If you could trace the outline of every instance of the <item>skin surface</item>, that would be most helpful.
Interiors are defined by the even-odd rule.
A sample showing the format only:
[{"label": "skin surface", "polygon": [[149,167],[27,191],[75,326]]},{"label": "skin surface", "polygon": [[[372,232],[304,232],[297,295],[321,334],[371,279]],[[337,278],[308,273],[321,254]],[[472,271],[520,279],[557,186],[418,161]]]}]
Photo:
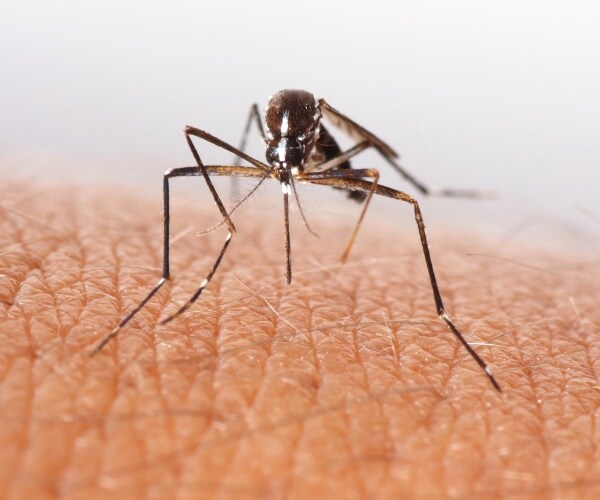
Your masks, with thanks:
[{"label": "skin surface", "polygon": [[[548,246],[498,247],[473,233],[428,226],[431,248],[445,305],[469,343],[487,343],[477,351],[489,363],[504,392],[498,395],[477,366],[437,317],[410,207],[399,204],[370,212],[347,264],[340,268],[336,262],[352,227],[349,215],[340,228],[335,217],[304,206],[321,239],[310,237],[296,212],[292,229],[293,283],[285,285],[280,199],[267,211],[260,199],[234,218],[238,231],[218,273],[193,308],[167,326],[156,323],[184,302],[206,275],[223,241],[223,227],[201,238],[195,232],[218,221],[217,210],[203,201],[175,203],[172,239],[172,282],[95,358],[88,354],[161,276],[161,198],[145,199],[113,190],[21,185],[1,185],[0,236],[0,497],[5,498],[175,498],[431,498],[444,497],[593,498],[600,494],[599,418],[600,392],[600,276],[597,253],[567,255]],[[337,199],[347,214],[357,214],[357,205]]]}]

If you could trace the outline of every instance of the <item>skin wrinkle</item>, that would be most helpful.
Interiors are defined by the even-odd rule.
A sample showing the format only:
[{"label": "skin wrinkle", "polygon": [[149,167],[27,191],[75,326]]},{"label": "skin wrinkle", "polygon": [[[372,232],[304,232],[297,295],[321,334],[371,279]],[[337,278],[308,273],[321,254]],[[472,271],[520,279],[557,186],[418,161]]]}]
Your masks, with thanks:
[{"label": "skin wrinkle", "polygon": [[[150,348],[152,356],[152,363],[158,367],[157,373],[150,379],[155,381],[156,388],[148,398],[148,402],[147,406],[154,407],[156,404],[162,410],[167,410],[170,406],[166,400],[167,393],[175,388],[165,389],[160,376],[168,370],[161,370],[161,361],[158,355],[156,342],[150,342]],[[175,438],[175,429],[176,425],[173,417],[166,415],[151,427],[159,425],[164,435],[161,440],[162,444],[158,453],[163,453],[169,449],[169,443],[177,442]],[[143,237],[144,246],[148,255],[151,255],[154,263],[160,262],[160,259],[153,250],[153,246],[147,237]],[[148,431],[152,432],[152,429],[148,429],[148,422],[143,420],[138,420],[139,435],[144,436]],[[174,461],[171,466],[173,471],[172,476],[178,479],[181,475],[181,465]],[[145,455],[150,457],[158,452],[152,451],[146,450]],[[159,310],[164,309],[164,302]],[[152,327],[157,327],[155,322]],[[167,474],[166,479],[170,478]]]},{"label": "skin wrinkle", "polygon": [[[360,367],[360,385],[359,389],[363,392],[368,394],[368,382],[357,338],[357,329],[352,326],[351,331],[352,349],[354,360]],[[356,461],[352,460],[347,464],[353,467],[352,473],[357,479],[357,486],[356,490],[359,496],[365,497],[367,493],[365,481],[362,478],[361,472]],[[352,322],[356,323],[360,321],[355,319],[357,312],[357,304],[356,295],[357,283],[352,283],[351,291],[349,293],[350,301],[347,313],[343,316],[346,318],[352,318]],[[345,443],[348,450],[348,456],[354,456],[353,444],[351,440],[350,430],[352,426],[347,411],[343,411],[343,415],[346,432],[345,434],[346,438]]]},{"label": "skin wrinkle", "polygon": [[[369,496],[376,495],[377,490],[369,487],[373,477],[379,475],[380,471],[375,469],[375,461],[365,470],[367,478],[361,472],[360,457],[367,456],[387,456],[386,446],[380,441],[387,442],[379,437],[377,444],[368,442],[361,443],[360,439],[351,441],[353,435],[357,436],[361,435],[351,430],[348,434],[352,460],[351,463],[356,464],[355,474],[361,478],[360,491],[363,496],[369,492]],[[362,368],[364,389],[367,394],[378,391],[377,382],[370,381],[369,372],[373,361],[377,364],[377,359],[381,359],[378,350],[374,349],[363,356],[361,351],[367,349],[370,335],[362,329],[353,327],[352,332],[353,345],[356,355],[356,360]],[[382,424],[382,416],[381,405],[376,406],[377,417],[373,418],[373,411],[366,415],[368,421],[365,426],[369,433],[370,439],[374,440],[378,429]],[[359,304],[357,287],[353,287],[351,308],[347,317],[351,317],[351,311],[362,311],[366,309]],[[368,282],[367,288],[374,288],[367,276],[367,280],[361,278],[361,282]],[[348,427],[353,428],[345,414]],[[360,324],[360,318],[353,323]],[[379,372],[375,367],[374,373]]]},{"label": "skin wrinkle", "polygon": [[[204,406],[211,408],[215,408],[217,395],[216,382],[216,362],[207,370],[200,371],[193,375],[194,384],[190,386],[188,392],[183,399],[189,407]],[[215,280],[215,284],[217,300],[214,310],[216,318],[212,321],[213,327],[208,331],[212,331],[212,335],[205,341],[201,338],[198,339],[210,353],[214,353],[218,352],[218,343],[219,333],[222,328],[222,315],[219,306],[222,293],[222,280]],[[204,437],[219,418],[219,416],[215,419],[213,413],[211,416],[204,424],[203,428],[192,431],[193,423],[190,423],[190,429],[185,433],[181,433],[181,439],[178,440],[178,446],[182,446],[186,441],[186,436],[188,439],[192,436],[198,447]],[[182,464],[178,477],[181,482],[188,482],[187,476],[191,473],[193,482],[195,477],[193,469],[189,468]],[[202,393],[201,399],[197,396],[193,396],[193,388],[198,387]],[[190,345],[187,351],[197,352],[193,345]],[[216,483],[213,488],[217,487]]]},{"label": "skin wrinkle", "polygon": [[[303,301],[304,310],[307,314],[305,326],[307,334],[304,336],[308,342],[308,347],[304,352],[310,356],[314,370],[311,378],[304,385],[305,391],[309,400],[309,410],[315,407],[318,403],[317,399],[319,384],[319,378],[321,374],[320,364],[317,355],[316,345],[313,331],[311,327],[314,315],[312,304],[308,298]],[[299,459],[301,439],[305,432],[305,422],[301,421],[299,425],[299,430],[292,445],[293,452],[291,456],[290,471],[290,475],[286,478],[282,485],[282,490],[291,496],[293,489],[293,478],[298,476],[301,472],[301,467]],[[295,370],[295,374],[302,375],[301,370]]]},{"label": "skin wrinkle", "polygon": [[[221,242],[221,232],[197,239],[192,231],[173,248],[173,287],[167,286],[100,356],[88,358],[94,345],[158,278],[161,249],[159,204],[112,192],[113,203],[106,203],[106,192],[94,189],[65,205],[60,215],[49,215],[73,189],[39,189],[24,185],[2,192],[3,205],[52,224],[53,230],[7,212],[9,230],[0,235],[0,249],[15,244],[15,236],[32,245],[26,250],[40,256],[42,268],[26,253],[0,255],[1,275],[25,269],[18,282],[0,277],[0,289],[11,305],[0,305],[0,394],[0,461],[14,466],[0,474],[0,496],[33,497],[60,492],[65,496],[165,496],[177,491],[185,498],[245,495],[302,498],[308,496],[357,494],[393,498],[403,495],[523,494],[542,498],[551,493],[590,499],[600,488],[597,425],[600,389],[596,376],[600,362],[599,317],[595,307],[600,281],[589,253],[581,257],[503,245],[500,259],[465,257],[465,253],[495,254],[471,236],[449,241],[433,222],[429,230],[440,285],[450,313],[469,341],[500,344],[478,348],[481,355],[491,364],[506,393],[498,398],[479,370],[435,316],[415,229],[409,225],[386,243],[379,223],[371,229],[377,209],[369,214],[347,266],[334,266],[348,228],[320,227],[323,214],[311,218],[322,240],[305,237],[298,221],[292,230],[295,276],[291,287],[284,286],[279,211],[270,225],[267,212],[235,214],[240,231],[207,293],[186,315],[166,326],[154,327],[159,318],[184,300],[203,276]],[[177,211],[173,234],[195,222],[199,231],[207,216]],[[274,332],[273,315],[262,296],[281,314]],[[261,389],[253,406],[247,396],[258,383]],[[536,262],[546,273],[514,264]],[[389,329],[397,340],[397,352],[390,346]],[[299,364],[300,354],[319,363]],[[153,220],[137,220],[145,213],[155,214]],[[228,457],[237,457],[223,476]],[[255,371],[256,360],[263,362],[263,372]]]},{"label": "skin wrinkle", "polygon": [[[250,415],[256,412],[257,403],[260,397],[261,393],[267,382],[267,363],[273,351],[271,342],[262,343],[264,347],[264,357],[261,358],[259,368],[261,374],[253,390],[247,405],[247,412],[245,412],[244,420],[246,424],[245,430],[246,432],[253,427],[253,421],[248,422]],[[239,465],[245,461],[245,457],[243,457],[247,443],[241,443],[230,456],[228,463],[220,477],[222,480],[222,484],[227,485],[232,479],[238,479],[235,471],[240,469]],[[271,314],[271,319],[272,331],[278,331],[278,322],[279,318],[277,314]],[[248,481],[250,475],[239,478],[244,482]],[[254,447],[257,454],[261,451],[257,443]]]},{"label": "skin wrinkle", "polygon": [[[22,219],[18,222],[10,217],[10,223],[15,235],[9,235],[6,231],[6,217],[4,217],[2,227],[5,234],[10,237],[2,242],[1,248],[11,247],[16,249],[9,255],[3,254],[1,258],[10,262],[10,267],[2,266],[3,285],[10,272],[15,287],[12,292],[8,291],[8,300],[3,301],[7,308],[22,309],[11,297],[23,288],[23,277],[29,271],[14,277],[14,265],[18,264],[20,268],[36,269],[40,266],[31,260],[32,255],[38,260],[38,256],[25,249],[21,254],[17,248],[24,248],[31,243],[24,237],[19,225],[23,223]],[[3,448],[12,460],[3,460],[5,478],[14,477],[26,462],[30,441],[31,426],[27,425],[27,419],[4,426],[5,431],[16,437],[14,441]],[[8,403],[23,415],[31,415],[34,387],[30,376],[8,385],[8,394],[3,390],[3,400]],[[19,358],[19,354],[27,351],[20,346],[15,345],[19,339],[9,339],[4,344],[10,346],[10,352],[3,350],[2,361],[2,370],[3,380],[8,379],[13,380],[12,375],[17,372],[30,373],[31,359],[28,355]],[[10,330],[21,331],[31,344],[32,335],[27,317],[20,320],[12,320],[7,326]],[[10,487],[5,484],[2,489],[5,493]],[[18,260],[19,255],[26,256],[26,259]],[[14,245],[14,241],[21,241],[21,245]],[[11,240],[11,236],[16,239]]]},{"label": "skin wrinkle", "polygon": [[[312,327],[314,315],[310,294],[306,297],[296,296],[292,303],[283,303],[279,309],[282,319],[290,316],[296,318],[293,325],[290,320],[285,320],[294,330],[290,337],[290,342],[281,345],[277,359],[277,372],[273,372],[273,376],[285,377],[285,389],[294,394],[295,411],[299,414],[312,411],[319,406],[318,398],[320,386],[321,369],[317,353],[316,341],[313,334]],[[294,473],[302,462],[300,446],[306,431],[305,421],[299,420],[295,434],[290,439],[290,450],[288,464],[289,475],[282,475],[280,482],[279,490],[288,494],[294,489],[293,482]],[[297,359],[292,367],[286,359],[286,355]],[[301,324],[301,330],[294,325]],[[304,356],[310,357],[306,362]]]},{"label": "skin wrinkle", "polygon": [[[42,267],[41,271],[45,287],[53,300],[53,305],[56,311],[56,328],[59,332],[61,339],[63,339],[62,332],[67,332],[72,328],[72,324],[77,324],[84,307],[75,307],[77,319],[66,325],[65,316],[69,315],[64,311],[66,302],[63,297],[59,297],[62,291],[69,292],[69,282],[68,278],[72,275],[66,275],[67,279],[52,272],[54,265],[47,270]],[[76,245],[76,249],[65,256],[65,261],[74,260],[76,265],[70,266],[78,277],[69,281],[72,286],[84,288],[83,284],[87,281],[83,276],[83,271],[85,264],[84,246],[81,242],[81,239],[78,231],[79,225],[77,221],[76,213],[72,215],[74,219],[73,232],[73,239]],[[59,466],[60,470],[69,470],[69,464],[73,463],[75,448],[76,438],[73,438],[71,446],[65,448],[65,453],[63,461]],[[50,283],[56,282],[56,291],[52,294]],[[67,307],[71,305],[67,303]]]},{"label": "skin wrinkle", "polygon": [[[255,381],[261,382],[263,376],[252,376],[256,371],[256,354],[262,359],[268,359],[269,346],[270,342],[249,342],[245,340],[244,331],[250,333],[248,339],[257,339],[258,330],[253,333],[249,325],[242,330],[239,335],[236,331],[231,329],[232,319],[240,314],[240,310],[233,303],[227,314],[230,319],[223,319],[223,324],[228,326],[223,329],[219,338],[218,348],[220,352],[229,351],[229,357],[218,363],[215,378],[217,384],[216,391],[218,395],[217,406],[224,406],[222,413],[232,415],[227,417],[227,421],[235,420],[235,415],[242,418],[235,425],[236,432],[247,432],[248,424],[243,416],[255,398],[257,389],[254,385]],[[224,455],[219,469],[213,469],[210,477],[218,481],[226,489],[229,482],[222,479],[225,474],[226,463],[232,464],[237,447],[231,446]],[[253,321],[256,326],[261,325],[259,338],[269,338],[269,333],[273,320],[270,316],[270,312],[261,307],[257,311],[262,319]],[[217,422],[218,426],[212,429],[208,437],[212,439],[219,439],[223,434],[223,422]],[[227,345],[232,341],[236,346],[241,340],[244,348],[232,351]],[[235,380],[238,374],[243,380],[238,391]],[[245,367],[245,374],[236,368],[240,366]],[[201,454],[198,459],[201,463],[203,458]],[[198,474],[194,469],[191,474]],[[215,491],[220,490],[217,484]],[[229,295],[224,291],[223,296]]]}]

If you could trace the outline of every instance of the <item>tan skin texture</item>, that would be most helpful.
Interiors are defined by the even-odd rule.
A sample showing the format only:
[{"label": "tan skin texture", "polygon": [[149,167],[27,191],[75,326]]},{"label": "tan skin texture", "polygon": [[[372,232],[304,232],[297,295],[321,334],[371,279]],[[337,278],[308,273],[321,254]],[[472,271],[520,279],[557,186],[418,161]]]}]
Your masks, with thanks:
[{"label": "tan skin texture", "polygon": [[[148,200],[99,189],[34,187],[24,184],[2,186],[0,274],[0,497],[25,498],[291,498],[421,498],[519,495],[523,498],[591,498],[599,494],[600,315],[597,308],[600,286],[597,255],[569,257],[539,249],[493,249],[482,239],[460,231],[460,238],[434,224],[428,226],[434,263],[447,309],[470,342],[490,342],[477,350],[491,366],[505,393],[499,396],[436,315],[410,207],[398,204],[378,218],[378,204],[368,216],[348,263],[340,269],[335,262],[352,227],[349,219],[338,230],[330,213],[320,222],[319,207],[306,208],[322,240],[310,236],[295,213],[292,231],[294,278],[291,286],[285,285],[280,206],[264,210],[260,199],[235,218],[239,229],[220,269],[199,302],[182,317],[160,328],[155,323],[186,300],[208,271],[223,239],[223,228],[199,239],[194,232],[218,220],[217,211],[203,203],[181,203],[174,214],[173,285],[167,285],[125,330],[98,355],[90,359],[89,352],[144,295],[161,274],[160,198]],[[356,205],[337,199],[349,214],[358,214]],[[197,226],[178,240],[192,222]]]}]

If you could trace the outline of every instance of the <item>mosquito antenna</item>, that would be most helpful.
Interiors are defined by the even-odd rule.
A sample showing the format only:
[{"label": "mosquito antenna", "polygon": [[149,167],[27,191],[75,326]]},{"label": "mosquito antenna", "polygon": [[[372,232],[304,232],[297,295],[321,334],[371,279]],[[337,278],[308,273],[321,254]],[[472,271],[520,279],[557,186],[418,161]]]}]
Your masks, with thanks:
[{"label": "mosquito antenna", "polygon": [[[271,167],[270,169],[266,171],[259,181],[242,199],[238,201],[228,214],[230,216],[246,201],[253,195],[264,181],[269,177],[270,177],[275,167]],[[198,237],[212,232],[220,227],[225,223],[226,219],[222,219],[220,222],[208,228],[197,233]]]},{"label": "mosquito antenna", "polygon": [[290,179],[293,192],[295,200],[304,223],[308,231],[314,236],[320,240],[320,236],[316,232],[312,230],[304,214],[298,195],[293,175]]}]

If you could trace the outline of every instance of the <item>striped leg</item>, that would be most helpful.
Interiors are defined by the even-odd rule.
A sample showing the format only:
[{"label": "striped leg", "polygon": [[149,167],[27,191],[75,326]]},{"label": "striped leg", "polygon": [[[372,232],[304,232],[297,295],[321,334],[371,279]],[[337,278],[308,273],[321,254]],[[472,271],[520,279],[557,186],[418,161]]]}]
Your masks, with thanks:
[{"label": "striped leg", "polygon": [[500,387],[486,363],[467,342],[455,325],[446,311],[437,282],[425,230],[425,226],[420,208],[416,199],[406,193],[362,179],[349,175],[349,171],[344,171],[342,175],[326,178],[317,178],[305,179],[310,183],[330,186],[350,190],[358,190],[372,195],[373,193],[411,204],[414,210],[414,216],[418,228],[423,254],[425,259],[437,313],[439,317],[446,325],[484,372],[493,386],[498,392],[502,392]]}]

